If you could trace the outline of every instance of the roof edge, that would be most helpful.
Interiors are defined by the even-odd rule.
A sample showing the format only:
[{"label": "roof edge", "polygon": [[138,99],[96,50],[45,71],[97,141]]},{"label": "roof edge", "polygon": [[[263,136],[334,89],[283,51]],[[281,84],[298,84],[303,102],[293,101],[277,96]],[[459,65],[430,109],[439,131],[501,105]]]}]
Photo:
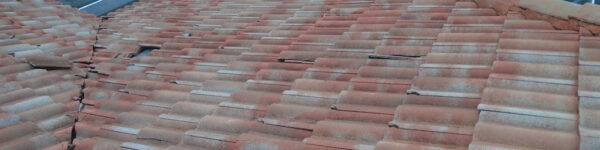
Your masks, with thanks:
[{"label": "roof edge", "polygon": [[526,19],[539,20],[545,20],[551,23],[556,29],[565,30],[572,30],[577,31],[588,36],[600,36],[600,12],[600,6],[588,3],[580,5],[561,0],[474,0],[479,7],[488,8],[492,8],[497,11],[501,15],[508,15],[509,13],[517,13],[521,15]]}]

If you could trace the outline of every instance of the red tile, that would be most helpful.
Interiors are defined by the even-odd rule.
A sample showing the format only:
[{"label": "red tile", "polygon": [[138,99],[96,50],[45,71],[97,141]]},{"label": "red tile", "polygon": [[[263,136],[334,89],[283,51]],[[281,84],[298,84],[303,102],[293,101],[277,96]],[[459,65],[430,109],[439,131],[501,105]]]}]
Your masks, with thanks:
[{"label": "red tile", "polygon": [[358,147],[374,147],[371,145],[382,139],[384,135],[386,127],[387,126],[379,124],[361,123],[354,122],[336,121],[324,120],[317,123],[313,132],[313,136],[305,139],[304,142],[308,145],[313,145],[316,147],[325,147],[346,149],[350,149]]},{"label": "red tile", "polygon": [[[454,10],[453,8],[451,15],[456,16],[495,16],[497,15],[495,10],[488,8],[455,8]],[[457,5],[459,5],[458,3]]]},{"label": "red tile", "polygon": [[503,24],[504,20],[505,20],[505,16],[483,16],[479,17],[467,16],[450,16],[452,17],[448,17],[448,23],[453,24],[474,24],[472,23],[479,24]]},{"label": "red tile", "polygon": [[[370,113],[384,115],[391,117],[396,106],[403,104],[406,100],[408,96],[400,94],[376,93],[367,92],[351,91],[342,91],[340,96],[336,103],[331,107],[336,110],[341,111],[345,111],[366,113]],[[369,101],[365,101],[366,98],[373,99]],[[390,119],[386,121],[391,121]],[[384,121],[383,123],[388,123]]]},{"label": "red tile", "polygon": [[327,114],[328,108],[324,108],[314,107],[292,104],[272,104],[268,110],[265,118],[259,120],[265,124],[278,126],[282,126],[290,128],[295,128],[305,130],[313,130],[314,125],[317,121],[325,119]]},{"label": "red tile", "polygon": [[433,132],[418,130],[410,130],[402,129],[388,128],[386,131],[385,139],[376,145],[376,149],[385,149],[389,147],[393,149],[400,148],[407,146],[423,147],[430,148],[428,147],[439,148],[462,149],[466,149],[471,142],[472,136],[468,135],[456,134],[451,134],[440,132]]},{"label": "red tile", "polygon": [[[578,145],[578,138],[576,134],[570,134],[565,132],[548,130],[533,130],[521,127],[490,123],[478,123],[475,129],[474,142],[469,147],[474,149],[497,148],[531,148],[554,149],[577,149]],[[544,139],[549,137],[553,137],[551,139]]]},{"label": "red tile", "polygon": [[[441,107],[435,107],[420,105],[400,105],[396,110],[395,120],[389,123],[399,128],[402,128],[416,130],[421,130],[433,132],[440,132],[458,134],[464,134],[469,135],[473,134],[473,127],[478,119],[477,110],[472,109]],[[427,112],[429,113],[422,113]]]}]

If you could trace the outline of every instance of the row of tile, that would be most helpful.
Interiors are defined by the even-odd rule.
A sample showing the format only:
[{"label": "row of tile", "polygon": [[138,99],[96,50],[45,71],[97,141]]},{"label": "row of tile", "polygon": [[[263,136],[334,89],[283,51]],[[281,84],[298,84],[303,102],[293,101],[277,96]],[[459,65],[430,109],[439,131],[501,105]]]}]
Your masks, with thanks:
[{"label": "row of tile", "polygon": [[599,147],[598,142],[599,138],[598,131],[598,121],[596,115],[599,111],[598,103],[599,99],[597,94],[600,89],[598,86],[599,77],[598,69],[598,43],[600,40],[596,37],[581,37],[579,45],[579,57],[578,64],[579,62],[578,79],[578,87],[579,105],[578,109],[579,115],[579,133],[581,142],[580,147],[582,149],[595,149]]}]

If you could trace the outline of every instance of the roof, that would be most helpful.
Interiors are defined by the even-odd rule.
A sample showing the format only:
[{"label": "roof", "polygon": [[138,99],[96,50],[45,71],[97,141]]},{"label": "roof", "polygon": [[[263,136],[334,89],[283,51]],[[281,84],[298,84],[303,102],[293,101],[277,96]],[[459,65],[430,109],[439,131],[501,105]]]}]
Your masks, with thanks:
[{"label": "roof", "polygon": [[600,108],[600,59],[600,40],[594,17],[595,5],[585,5],[550,11],[544,9],[559,7],[562,2],[552,1],[543,7],[530,5],[537,0],[506,1],[484,0],[467,1],[445,0],[380,0],[370,1],[322,0],[270,1],[256,0],[220,1],[172,0],[141,0],[98,19],[93,16],[54,2],[26,1],[1,2],[0,59],[0,149],[66,149],[71,141],[78,149],[403,149],[594,149],[600,146],[600,123],[597,118]]}]

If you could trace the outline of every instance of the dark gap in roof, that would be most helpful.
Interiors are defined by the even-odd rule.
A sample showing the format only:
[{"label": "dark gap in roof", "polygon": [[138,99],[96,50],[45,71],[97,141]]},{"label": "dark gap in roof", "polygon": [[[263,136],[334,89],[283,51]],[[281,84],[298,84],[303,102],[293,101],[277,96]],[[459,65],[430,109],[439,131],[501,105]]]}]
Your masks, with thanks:
[{"label": "dark gap in roof", "polygon": [[82,11],[85,11],[96,16],[103,16],[107,14],[120,8],[122,8],[135,2],[139,0],[57,0],[65,5],[69,5]]},{"label": "dark gap in roof", "polygon": [[371,59],[381,59],[398,60],[406,60],[410,58],[417,58],[421,56],[401,56],[395,55],[391,56],[377,55],[369,55],[368,58]]},{"label": "dark gap in roof", "polygon": [[152,50],[159,49],[158,47],[142,46],[144,47],[140,47],[140,51],[136,54],[132,56],[132,58],[136,58],[142,56],[149,56],[149,55]]},{"label": "dark gap in roof", "polygon": [[72,7],[76,8],[80,8],[84,6],[99,0],[56,0],[58,1],[65,5],[70,5]]},{"label": "dark gap in roof", "polygon": [[600,0],[564,0],[566,1],[573,2],[571,3],[583,4],[587,3],[600,4]]}]

